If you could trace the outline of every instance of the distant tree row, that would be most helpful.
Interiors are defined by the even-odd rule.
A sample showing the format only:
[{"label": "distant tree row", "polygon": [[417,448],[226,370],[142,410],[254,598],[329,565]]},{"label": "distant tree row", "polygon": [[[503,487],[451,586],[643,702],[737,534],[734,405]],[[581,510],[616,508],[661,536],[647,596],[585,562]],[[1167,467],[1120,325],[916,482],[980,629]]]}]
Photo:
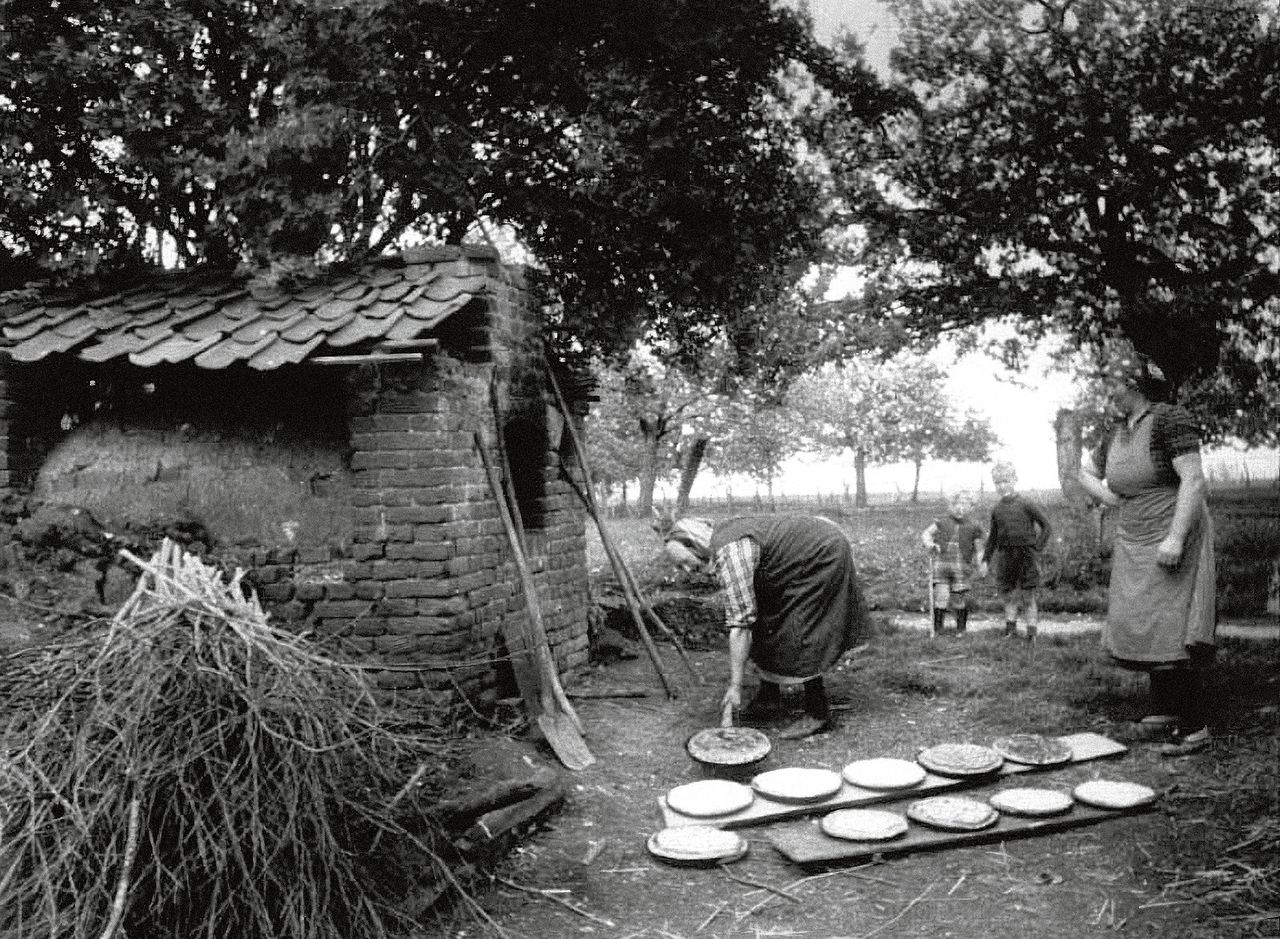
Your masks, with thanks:
[{"label": "distant tree row", "polygon": [[735,385],[727,372],[698,378],[666,365],[650,351],[636,351],[624,366],[604,368],[589,439],[589,454],[603,502],[611,494],[627,496],[634,485],[635,511],[647,515],[652,509],[656,482],[677,481],[675,514],[685,512],[695,478],[704,467],[722,475],[743,474],[764,486],[769,495],[785,461],[799,453],[852,456],[855,505],[867,506],[866,469],[870,466],[909,461],[915,468],[912,502],[918,499],[920,470],[926,461],[986,460],[997,441],[986,418],[970,413],[959,413],[943,392],[943,371],[924,357],[906,353],[884,360],[867,356],[838,365],[829,364],[798,377],[782,397],[772,397],[757,387]]}]

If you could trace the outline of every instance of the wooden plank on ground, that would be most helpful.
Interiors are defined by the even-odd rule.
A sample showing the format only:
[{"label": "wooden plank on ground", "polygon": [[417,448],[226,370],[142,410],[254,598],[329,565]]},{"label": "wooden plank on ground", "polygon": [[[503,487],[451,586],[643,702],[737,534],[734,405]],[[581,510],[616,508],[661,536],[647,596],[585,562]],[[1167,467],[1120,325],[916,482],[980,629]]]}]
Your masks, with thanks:
[{"label": "wooden plank on ground", "polygon": [[[865,789],[843,782],[840,790],[830,798],[817,803],[795,804],[778,802],[757,794],[751,805],[738,812],[713,818],[698,818],[684,815],[669,808],[663,796],[658,800],[664,826],[708,825],[728,829],[756,826],[805,816],[825,814],[836,809],[899,801],[975,787],[1013,775],[1045,771],[1103,758],[1119,756],[1129,750],[1126,746],[1096,733],[1083,732],[1059,738],[1071,748],[1072,758],[1069,763],[1045,767],[1018,764],[1006,761],[998,772],[987,776],[959,779],[928,773],[922,783],[910,789],[886,791]],[[833,767],[837,772],[843,767]]]},{"label": "wooden plank on ground", "polygon": [[1118,818],[1139,814],[1151,808],[1123,811],[1099,809],[1077,803],[1069,812],[1061,816],[1036,819],[1002,815],[994,826],[980,831],[952,832],[931,829],[911,821],[906,835],[894,840],[883,842],[858,842],[834,838],[822,832],[817,819],[790,822],[770,829],[764,836],[789,860],[800,865],[838,865],[862,862],[877,856],[890,857],[912,853],[970,846],[1044,835],[1078,828]]}]

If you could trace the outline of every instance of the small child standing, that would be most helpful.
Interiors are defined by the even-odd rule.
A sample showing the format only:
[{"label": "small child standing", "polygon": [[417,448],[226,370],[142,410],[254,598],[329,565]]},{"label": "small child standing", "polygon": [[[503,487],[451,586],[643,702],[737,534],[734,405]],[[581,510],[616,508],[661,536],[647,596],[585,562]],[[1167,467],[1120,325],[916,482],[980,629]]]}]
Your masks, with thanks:
[{"label": "small child standing", "polygon": [[996,584],[1004,609],[1005,621],[1004,636],[1009,637],[1017,636],[1017,620],[1020,609],[1027,616],[1026,640],[1033,643],[1038,629],[1037,592],[1040,578],[1038,557],[1053,532],[1050,523],[1042,508],[1016,493],[1017,472],[1009,462],[999,462],[992,468],[992,479],[1000,498],[992,509],[990,530],[983,554],[983,563],[996,556]]},{"label": "small child standing", "polygon": [[[975,502],[968,492],[956,492],[949,501],[948,514],[937,519],[923,532],[921,541],[930,552],[930,594],[934,635],[940,634],[944,625],[946,612],[950,607],[955,613],[957,635],[963,635],[967,629],[968,609],[967,600],[975,559],[977,542],[982,538],[982,529],[968,517]],[[985,564],[980,564],[980,574],[985,572]]]}]

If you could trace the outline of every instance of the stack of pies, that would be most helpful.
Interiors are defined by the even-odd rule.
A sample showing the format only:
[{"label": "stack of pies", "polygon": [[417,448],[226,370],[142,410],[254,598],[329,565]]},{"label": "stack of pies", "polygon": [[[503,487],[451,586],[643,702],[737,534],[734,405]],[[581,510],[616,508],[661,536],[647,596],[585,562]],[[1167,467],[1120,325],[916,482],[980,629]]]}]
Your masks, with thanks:
[{"label": "stack of pies", "polygon": [[950,831],[974,831],[984,829],[995,824],[1000,814],[989,805],[971,798],[955,796],[936,796],[912,802],[907,809],[908,818],[930,827]]},{"label": "stack of pies", "polygon": [[751,788],[740,783],[724,780],[708,779],[682,785],[668,791],[666,801],[669,808],[683,815],[700,818],[732,814],[748,807],[755,798]]},{"label": "stack of pies", "polygon": [[1059,738],[1047,737],[1037,734],[1022,733],[996,738],[992,744],[992,749],[1005,759],[1017,763],[1038,766],[1050,766],[1069,762],[1072,757],[1072,749]]},{"label": "stack of pies", "polygon": [[843,778],[852,785],[871,790],[894,790],[913,788],[925,780],[926,772],[918,762],[893,758],[871,758],[853,762],[845,766],[842,771]]},{"label": "stack of pies", "polygon": [[941,775],[953,777],[964,777],[986,775],[999,769],[1003,763],[1003,757],[993,749],[980,745],[968,743],[943,743],[922,750],[917,756],[917,760],[925,769]]},{"label": "stack of pies", "polygon": [[652,855],[666,862],[679,865],[708,865],[736,861],[747,853],[747,842],[738,834],[708,826],[693,825],[662,829],[650,836],[647,842],[647,848]]},{"label": "stack of pies", "polygon": [[841,774],[825,769],[798,767],[789,767],[772,770],[755,776],[752,781],[752,787],[759,794],[775,801],[798,803],[819,802],[836,794],[842,786]]},{"label": "stack of pies", "polygon": [[846,840],[865,841],[884,841],[894,839],[906,833],[908,824],[905,818],[893,812],[870,809],[841,809],[821,817],[820,826],[823,832],[832,837]]},{"label": "stack of pies", "polygon": [[1002,813],[1028,817],[1047,817],[1063,814],[1070,810],[1074,800],[1067,794],[1056,790],[1041,788],[1010,788],[994,793],[988,800],[993,807]]},{"label": "stack of pies", "polygon": [[1081,803],[1099,808],[1121,810],[1138,808],[1153,803],[1156,799],[1156,792],[1148,786],[1130,782],[1103,780],[1093,780],[1079,785],[1073,790],[1073,797]]},{"label": "stack of pies", "polygon": [[771,747],[768,737],[762,732],[754,728],[744,727],[718,727],[701,730],[692,735],[686,743],[686,749],[697,762],[718,766],[740,766],[760,761],[769,754]]}]

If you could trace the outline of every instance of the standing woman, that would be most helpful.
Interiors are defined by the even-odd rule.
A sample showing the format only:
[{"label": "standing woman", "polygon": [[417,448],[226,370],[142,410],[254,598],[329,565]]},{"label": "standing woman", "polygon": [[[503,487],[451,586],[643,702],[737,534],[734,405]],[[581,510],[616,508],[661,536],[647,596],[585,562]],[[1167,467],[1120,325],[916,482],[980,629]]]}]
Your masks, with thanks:
[{"label": "standing woman", "polygon": [[1150,730],[1171,727],[1173,740],[1161,749],[1167,755],[1180,755],[1204,748],[1210,741],[1204,702],[1204,675],[1214,654],[1216,618],[1213,530],[1206,502],[1207,489],[1200,458],[1200,432],[1186,409],[1167,403],[1172,389],[1159,368],[1144,355],[1133,353],[1115,361],[1109,371],[1111,402],[1119,422],[1089,468],[1086,460],[1078,473],[1081,484],[1093,498],[1118,509],[1106,624],[1103,634],[1103,646],[1121,667],[1149,672],[1152,713],[1142,721]]}]

